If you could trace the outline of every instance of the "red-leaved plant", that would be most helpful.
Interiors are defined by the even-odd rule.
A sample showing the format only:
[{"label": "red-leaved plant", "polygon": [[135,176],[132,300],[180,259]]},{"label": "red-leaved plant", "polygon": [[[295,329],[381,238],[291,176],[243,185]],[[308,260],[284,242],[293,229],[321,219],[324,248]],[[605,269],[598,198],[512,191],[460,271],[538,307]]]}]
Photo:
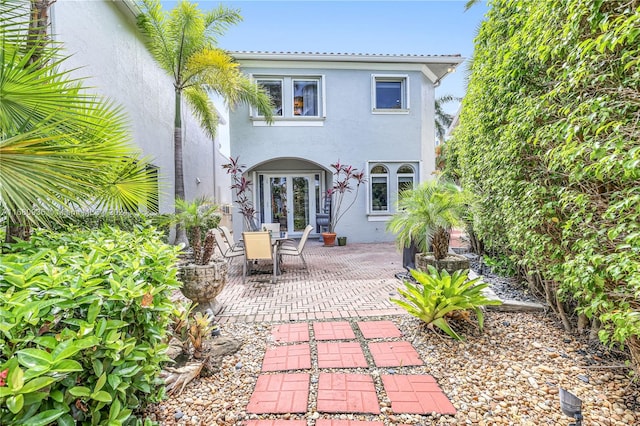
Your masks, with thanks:
[{"label": "red-leaved plant", "polygon": [[[359,189],[362,184],[366,182],[363,172],[359,172],[354,166],[341,164],[339,160],[334,164],[330,164],[333,171],[333,187],[327,190],[327,197],[331,197],[331,215],[328,232],[334,233],[337,225],[339,221],[344,215],[354,204],[357,198]],[[355,193],[350,203],[343,209],[343,203],[345,194],[354,190],[355,185]]]},{"label": "red-leaved plant", "polygon": [[239,211],[245,220],[246,228],[250,230],[257,230],[256,211],[251,200],[250,194],[252,182],[243,176],[246,166],[239,163],[239,157],[234,158],[230,158],[229,163],[223,164],[222,166],[231,176],[232,184],[231,189],[235,191],[236,197],[235,201],[239,206]]}]

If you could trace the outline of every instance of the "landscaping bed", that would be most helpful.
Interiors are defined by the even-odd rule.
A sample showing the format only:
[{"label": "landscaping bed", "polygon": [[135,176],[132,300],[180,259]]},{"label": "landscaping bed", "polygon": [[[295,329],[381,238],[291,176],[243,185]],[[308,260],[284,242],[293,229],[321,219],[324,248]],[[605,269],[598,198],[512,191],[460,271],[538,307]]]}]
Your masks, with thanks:
[{"label": "landscaping bed", "polygon": [[[381,421],[386,425],[405,424],[461,424],[469,421],[477,424],[552,425],[569,423],[571,419],[560,413],[558,388],[562,387],[582,398],[585,425],[632,425],[640,422],[640,390],[637,384],[632,384],[626,374],[628,370],[609,367],[622,362],[609,355],[598,351],[566,334],[551,314],[531,313],[488,313],[484,333],[480,334],[470,326],[462,325],[466,340],[458,342],[424,329],[419,321],[407,315],[365,319],[384,319],[393,321],[417,350],[426,365],[395,368],[377,368],[379,374],[429,374],[434,376],[457,410],[456,416],[431,416],[395,414],[385,404],[384,390],[378,389],[383,413],[379,415],[335,414],[316,413],[314,395],[319,370],[312,350],[312,369],[299,371],[311,374],[311,393],[307,413],[275,416],[248,414],[246,408],[261,370],[261,363],[266,349],[276,344],[270,337],[275,323],[229,323],[220,325],[222,335],[243,340],[243,347],[235,354],[224,358],[219,372],[210,377],[194,380],[182,394],[148,408],[150,416],[164,425],[239,425],[250,419],[300,419],[336,418]],[[359,368],[339,370],[357,373]],[[350,318],[351,323],[360,319]]]}]

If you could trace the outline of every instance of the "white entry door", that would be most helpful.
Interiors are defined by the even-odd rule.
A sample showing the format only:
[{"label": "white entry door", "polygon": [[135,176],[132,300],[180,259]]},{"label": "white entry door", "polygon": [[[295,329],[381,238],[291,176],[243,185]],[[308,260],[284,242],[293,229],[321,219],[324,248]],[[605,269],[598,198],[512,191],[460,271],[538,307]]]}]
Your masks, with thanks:
[{"label": "white entry door", "polygon": [[291,235],[301,234],[309,223],[315,225],[316,202],[315,189],[317,175],[311,174],[262,174],[262,209],[264,213],[264,221],[272,223],[279,222],[283,231],[287,231]]}]

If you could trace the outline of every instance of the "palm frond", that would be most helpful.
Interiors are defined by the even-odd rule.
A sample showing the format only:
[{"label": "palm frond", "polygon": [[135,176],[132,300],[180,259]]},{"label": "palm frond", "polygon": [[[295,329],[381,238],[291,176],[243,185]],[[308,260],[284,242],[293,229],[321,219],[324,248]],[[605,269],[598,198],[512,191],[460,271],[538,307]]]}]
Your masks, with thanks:
[{"label": "palm frond", "polygon": [[205,13],[204,20],[207,31],[207,35],[211,36],[215,40],[215,36],[224,34],[229,27],[242,21],[242,17],[239,10],[226,8],[221,5],[219,7],[210,11]]},{"label": "palm frond", "polygon": [[146,37],[144,41],[147,48],[160,67],[172,75],[174,80],[178,80],[179,68],[176,61],[177,44],[175,40],[170,38],[168,28],[166,13],[163,9],[159,0],[141,0],[138,4],[140,8],[143,12],[137,16],[137,24],[139,28]]},{"label": "palm frond", "polygon": [[192,86],[184,90],[185,98],[192,108],[192,111],[209,137],[213,139],[215,136],[218,123],[218,115],[208,93],[200,87]]}]

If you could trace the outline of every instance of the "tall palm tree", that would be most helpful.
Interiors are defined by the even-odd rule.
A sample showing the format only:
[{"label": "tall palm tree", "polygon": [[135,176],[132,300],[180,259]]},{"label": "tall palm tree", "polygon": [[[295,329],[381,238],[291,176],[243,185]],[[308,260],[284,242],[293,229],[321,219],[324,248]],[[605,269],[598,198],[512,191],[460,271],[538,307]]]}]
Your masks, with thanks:
[{"label": "tall palm tree", "polygon": [[[131,148],[124,113],[109,101],[88,93],[83,89],[83,81],[71,76],[69,71],[63,71],[65,58],[60,55],[60,50],[48,43],[34,42],[29,24],[31,19],[20,0],[3,0],[0,5],[0,74],[0,214],[9,224],[28,225],[46,225],[57,212],[78,208],[135,209],[152,194],[153,181],[146,171],[144,161],[137,160],[137,153]],[[10,243],[15,235],[7,231],[6,240]]]},{"label": "tall palm tree", "polygon": [[451,124],[453,120],[454,116],[445,112],[443,108],[444,104],[455,101],[460,101],[461,98],[450,95],[445,95],[435,100],[435,123],[436,135],[441,145],[444,141],[444,139],[447,130]]},{"label": "tall palm tree", "polygon": [[[255,107],[269,122],[272,118],[272,105],[269,97],[260,87],[254,84],[240,71],[239,66],[228,53],[217,47],[216,36],[221,35],[230,25],[238,23],[241,19],[238,11],[222,7],[206,12],[200,10],[197,5],[182,0],[170,11],[164,11],[159,0],[141,0],[140,5],[142,12],[138,18],[138,26],[146,36],[147,47],[158,64],[172,77],[175,95],[174,138],[175,199],[185,199],[183,164],[183,135],[181,113],[183,96],[194,112],[206,133],[213,139],[218,121],[215,109],[208,95],[209,90],[222,96],[231,107],[241,103],[246,103]],[[179,226],[175,243],[186,243],[186,232]]]}]

